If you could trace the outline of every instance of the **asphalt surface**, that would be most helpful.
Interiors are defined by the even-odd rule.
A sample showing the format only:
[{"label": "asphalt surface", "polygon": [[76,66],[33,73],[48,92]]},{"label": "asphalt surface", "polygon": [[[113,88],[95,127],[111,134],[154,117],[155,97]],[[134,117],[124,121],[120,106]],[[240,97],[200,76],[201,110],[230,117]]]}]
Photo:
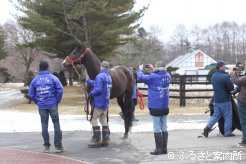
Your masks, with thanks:
[{"label": "asphalt surface", "polygon": [[[91,137],[92,133],[88,131],[63,131],[63,144],[66,150],[62,153],[54,153],[54,148],[50,151],[52,151],[49,155],[57,157],[72,159],[83,163],[106,164],[120,163],[124,164],[141,163],[139,164],[155,163],[157,164],[166,163],[226,163],[230,164],[237,163],[245,163],[246,159],[246,148],[237,148],[236,144],[240,142],[242,137],[241,132],[237,130],[233,132],[237,135],[234,137],[224,137],[220,135],[217,128],[210,133],[208,138],[201,137],[197,138],[201,133],[203,129],[178,129],[169,131],[168,150],[169,154],[155,156],[148,153],[154,149],[154,138],[152,132],[130,132],[128,139],[122,139],[123,132],[111,132],[110,139],[111,139],[108,147],[98,148],[88,148],[87,145]],[[21,132],[17,133],[13,132],[14,133],[0,133],[0,164],[9,162],[3,160],[5,156],[1,152],[7,149],[16,150],[17,155],[20,150],[28,153],[31,158],[30,153],[37,153],[42,155],[43,150],[41,132]],[[189,116],[181,115],[179,116],[169,116],[169,120],[180,122],[179,121],[191,118],[202,119],[206,121],[207,118],[202,116]],[[142,120],[146,120],[149,116],[137,116],[140,120],[137,124],[141,124]],[[53,132],[50,132],[51,141],[53,139]],[[34,163],[43,163],[41,162],[35,161]],[[16,157],[13,152],[13,157]],[[192,122],[191,125],[196,123]]]}]

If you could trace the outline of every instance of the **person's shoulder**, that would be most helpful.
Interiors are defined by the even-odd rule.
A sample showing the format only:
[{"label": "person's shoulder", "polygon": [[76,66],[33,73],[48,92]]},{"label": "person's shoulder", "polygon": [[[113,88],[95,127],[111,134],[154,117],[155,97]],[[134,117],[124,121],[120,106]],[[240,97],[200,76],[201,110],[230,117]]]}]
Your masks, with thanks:
[{"label": "person's shoulder", "polygon": [[221,72],[221,76],[223,76],[225,78],[230,78],[230,75],[229,74],[225,72]]},{"label": "person's shoulder", "polygon": [[98,75],[99,76],[106,76],[110,75],[108,70],[107,69],[103,69],[103,71],[102,69]]},{"label": "person's shoulder", "polygon": [[163,70],[156,70],[158,71],[153,71],[151,74],[155,76],[165,76],[169,74],[169,73]]},{"label": "person's shoulder", "polygon": [[35,77],[34,76],[30,82],[30,84],[35,82],[36,80],[37,82],[38,76],[37,74]]},{"label": "person's shoulder", "polygon": [[102,72],[100,72],[96,75],[95,80],[102,79],[105,75],[105,73],[101,71]]},{"label": "person's shoulder", "polygon": [[171,78],[171,75],[170,74],[166,72],[167,73],[163,73],[162,72],[161,77],[166,78]]},{"label": "person's shoulder", "polygon": [[226,74],[221,71],[216,71],[211,75],[214,77],[220,77],[225,75]]},{"label": "person's shoulder", "polygon": [[59,78],[51,73],[49,72],[48,74],[50,78],[55,79],[53,80],[58,80],[59,82]]},{"label": "person's shoulder", "polygon": [[56,77],[56,78],[58,77],[53,74],[49,72],[47,73],[48,75],[49,76],[53,78]]}]

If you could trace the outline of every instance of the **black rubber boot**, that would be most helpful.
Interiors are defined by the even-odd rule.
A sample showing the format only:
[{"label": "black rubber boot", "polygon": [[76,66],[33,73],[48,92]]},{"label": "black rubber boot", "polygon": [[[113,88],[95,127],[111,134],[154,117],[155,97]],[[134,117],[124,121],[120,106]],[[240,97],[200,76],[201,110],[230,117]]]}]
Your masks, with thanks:
[{"label": "black rubber boot", "polygon": [[212,130],[207,127],[206,128],[205,126],[204,131],[203,133],[206,138],[207,138],[209,133],[209,132]]},{"label": "black rubber boot", "polygon": [[162,148],[163,154],[167,154],[167,149],[168,137],[168,133],[169,132],[166,131],[162,132],[163,142]]},{"label": "black rubber boot", "polygon": [[101,146],[106,146],[104,147],[108,146],[108,141],[110,140],[109,135],[109,130],[108,126],[103,126],[102,129],[102,139]]},{"label": "black rubber boot", "polygon": [[91,140],[88,145],[88,147],[94,148],[95,147],[100,147],[101,145],[101,135],[100,126],[97,126],[93,127],[93,136]]},{"label": "black rubber boot", "polygon": [[151,151],[150,154],[154,155],[158,155],[163,154],[162,145],[163,145],[163,141],[162,134],[160,133],[154,133],[155,141],[156,148],[155,149],[152,153]]}]

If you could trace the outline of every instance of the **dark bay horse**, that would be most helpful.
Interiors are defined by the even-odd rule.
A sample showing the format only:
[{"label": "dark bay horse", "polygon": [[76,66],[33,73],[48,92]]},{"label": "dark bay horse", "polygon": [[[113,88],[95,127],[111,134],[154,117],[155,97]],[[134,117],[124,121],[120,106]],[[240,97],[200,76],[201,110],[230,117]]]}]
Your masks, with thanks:
[{"label": "dark bay horse", "polygon": [[[112,83],[111,98],[117,98],[117,101],[121,109],[124,116],[124,121],[125,129],[124,138],[128,138],[128,133],[132,125],[132,115],[133,115],[131,107],[132,99],[132,95],[134,87],[134,78],[133,74],[131,70],[125,66],[117,66],[109,70],[109,72],[112,78]],[[69,56],[67,56],[63,62],[63,66],[66,68],[73,66],[73,67],[77,64],[83,64],[85,67],[87,71],[88,75],[90,79],[95,80],[96,75],[100,72],[100,63],[101,63],[95,54],[89,48],[84,45],[78,45],[72,52]]]}]

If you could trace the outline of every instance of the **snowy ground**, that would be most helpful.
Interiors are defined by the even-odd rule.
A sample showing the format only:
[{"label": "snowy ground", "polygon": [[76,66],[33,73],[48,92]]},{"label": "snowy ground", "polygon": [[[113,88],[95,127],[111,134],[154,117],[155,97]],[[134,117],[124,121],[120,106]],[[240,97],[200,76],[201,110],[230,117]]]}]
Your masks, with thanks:
[{"label": "snowy ground", "polygon": [[[8,110],[8,107],[12,102],[23,98],[23,96],[17,88],[0,87],[0,132],[39,132],[41,128],[39,115],[37,111],[33,113],[23,112],[14,111]],[[200,115],[168,115],[168,130],[183,129],[203,129],[206,123],[208,117],[203,115],[199,116]],[[80,130],[91,131],[91,127],[89,123],[84,115],[60,115],[60,120],[61,126],[63,131],[73,131]],[[145,132],[152,131],[152,123],[150,115],[137,115],[137,118],[141,121],[137,122],[134,122],[131,132]],[[110,121],[109,119],[110,130],[113,132],[124,132],[124,124],[122,119],[117,115],[109,115]],[[51,120],[50,121],[50,130],[53,130]]]},{"label": "snowy ground", "polygon": [[23,97],[23,96],[18,89],[4,88],[0,88],[0,110],[3,110],[8,106],[14,102],[12,101],[15,101],[19,99],[22,99]]},{"label": "snowy ground", "polygon": [[[5,111],[0,111],[0,132],[38,132],[41,128],[39,114],[37,113],[13,112]],[[184,116],[185,115],[179,116],[174,116],[170,115],[168,118],[168,130],[183,129],[200,129],[204,128],[206,121],[205,117],[200,118],[199,116]],[[60,120],[61,126],[63,131],[73,131],[80,130],[91,131],[91,127],[89,122],[87,121],[85,116],[79,115],[60,115]],[[133,123],[132,132],[145,132],[152,131],[152,124],[150,116],[142,115],[137,115],[137,118],[141,121]],[[109,124],[111,132],[124,132],[123,120],[118,116],[112,116],[111,114]],[[52,124],[50,119],[50,130],[53,130]],[[194,117],[194,119],[190,118]]]}]

